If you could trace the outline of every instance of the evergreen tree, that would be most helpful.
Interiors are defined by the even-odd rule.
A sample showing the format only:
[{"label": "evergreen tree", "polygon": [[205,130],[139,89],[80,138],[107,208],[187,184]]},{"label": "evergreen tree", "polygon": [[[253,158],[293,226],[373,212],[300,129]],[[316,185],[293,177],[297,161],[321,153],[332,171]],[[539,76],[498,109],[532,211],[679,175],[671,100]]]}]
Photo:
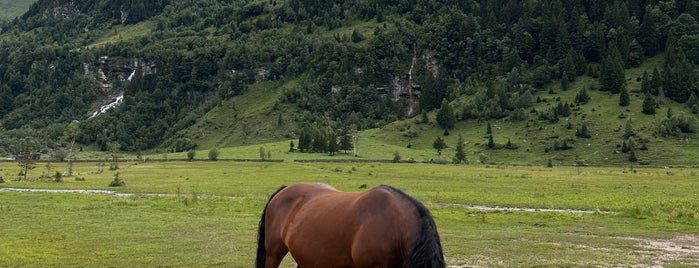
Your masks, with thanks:
[{"label": "evergreen tree", "polygon": [[570,82],[568,76],[568,74],[564,73],[560,81],[561,83],[561,87],[563,91],[567,91],[569,88]]},{"label": "evergreen tree", "polygon": [[455,161],[453,162],[457,163],[461,163],[466,162],[466,155],[464,151],[464,145],[463,138],[461,134],[459,134],[457,141],[455,156],[454,155]]},{"label": "evergreen tree", "polygon": [[627,139],[633,136],[635,136],[635,133],[633,129],[632,123],[630,118],[629,118],[626,123],[625,126],[625,130],[623,136],[624,139]]},{"label": "evergreen tree", "polygon": [[586,88],[582,87],[576,95],[575,98],[575,102],[579,104],[584,104],[588,102],[591,98],[588,93]]},{"label": "evergreen tree", "polygon": [[650,85],[651,81],[650,81],[651,79],[647,71],[644,71],[644,72],[641,79],[641,92],[645,94],[646,93],[650,93],[651,91]]},{"label": "evergreen tree", "polygon": [[673,46],[669,46],[663,72],[663,90],[667,97],[678,102],[683,103],[687,101],[690,95],[694,90],[698,79],[693,66],[688,60],[682,50],[677,50],[673,49]]},{"label": "evergreen tree", "polygon": [[654,67],[652,75],[650,82],[650,93],[654,95],[658,94],[659,91],[662,86],[663,82],[662,81],[662,77],[657,67]]},{"label": "evergreen tree", "polygon": [[624,66],[620,53],[615,45],[611,45],[606,56],[604,57],[601,68],[599,82],[600,80],[600,90],[606,91],[610,91],[613,93],[619,93],[624,85],[625,81]]},{"label": "evergreen tree", "polygon": [[328,140],[327,153],[328,151],[329,155],[334,156],[337,151],[338,151],[339,147],[337,140],[337,135],[333,133],[332,132],[329,136]]},{"label": "evergreen tree", "polygon": [[656,113],[656,108],[657,104],[655,98],[650,94],[645,94],[644,100],[642,106],[642,111],[644,114],[653,115]]},{"label": "evergreen tree", "polygon": [[341,129],[341,133],[339,139],[339,147],[341,151],[342,149],[346,155],[347,151],[347,150],[351,150],[353,148],[352,139],[352,134],[347,126],[345,126]]},{"label": "evergreen tree", "polygon": [[629,156],[628,160],[631,162],[637,162],[638,160],[637,156],[636,155],[635,150],[631,150],[630,149]]},{"label": "evergreen tree", "polygon": [[584,138],[591,138],[586,122],[583,122],[581,126],[582,127],[577,128],[576,131],[576,136]]},{"label": "evergreen tree", "polygon": [[630,96],[627,89],[626,88],[622,88],[619,99],[619,104],[620,106],[625,107],[629,105],[630,103]]},{"label": "evergreen tree", "polygon": [[437,123],[446,130],[451,129],[453,128],[456,122],[456,117],[452,108],[448,101],[445,99],[443,99],[441,107],[438,113],[437,114]]},{"label": "evergreen tree", "polygon": [[438,137],[433,143],[433,148],[437,150],[438,152],[442,152],[440,151],[448,146],[446,144],[444,141],[441,137]]},{"label": "evergreen tree", "polygon": [[496,145],[495,144],[494,139],[492,134],[488,136],[487,148],[490,149],[494,149]]},{"label": "evergreen tree", "polygon": [[651,8],[651,6],[646,8],[642,19],[638,33],[638,40],[646,56],[652,56],[657,53],[661,46],[661,40],[660,19],[657,17],[656,12],[653,12],[656,7]]},{"label": "evergreen tree", "polygon": [[492,134],[492,127],[490,122],[487,122],[486,130],[486,134]]}]

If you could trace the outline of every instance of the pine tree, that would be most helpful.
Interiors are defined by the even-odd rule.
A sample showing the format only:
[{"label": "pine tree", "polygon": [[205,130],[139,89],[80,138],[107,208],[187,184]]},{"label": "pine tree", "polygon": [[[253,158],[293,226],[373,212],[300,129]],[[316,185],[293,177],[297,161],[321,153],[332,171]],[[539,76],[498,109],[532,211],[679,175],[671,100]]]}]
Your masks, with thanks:
[{"label": "pine tree", "polygon": [[[695,88],[698,79],[693,66],[688,60],[681,49],[673,49],[672,45],[668,50],[663,72],[663,90],[667,97],[678,102],[682,103],[686,102]],[[669,51],[675,51],[672,53]]]},{"label": "pine tree", "polygon": [[659,90],[662,85],[662,77],[657,67],[654,67],[651,79],[650,80],[650,93],[654,95],[658,94]]},{"label": "pine tree", "polygon": [[647,71],[644,71],[644,72],[641,79],[641,92],[645,94],[646,93],[650,93],[651,91],[650,84],[651,80],[649,75]]},{"label": "pine tree", "polygon": [[576,136],[584,138],[591,138],[591,136],[589,132],[589,130],[586,123],[584,121],[581,126],[576,131]]},{"label": "pine tree", "polygon": [[561,87],[563,91],[567,91],[569,88],[570,82],[567,73],[563,73],[563,75],[560,81],[561,83]]},{"label": "pine tree", "polygon": [[642,111],[644,114],[653,115],[656,113],[656,105],[657,105],[654,97],[650,94],[645,94],[644,100],[642,106]]},{"label": "pine tree", "polygon": [[624,139],[627,139],[633,136],[635,136],[635,132],[633,130],[632,122],[630,118],[629,118],[626,123],[625,126],[625,130],[623,136]]},{"label": "pine tree", "polygon": [[341,129],[341,133],[339,139],[339,145],[340,149],[344,151],[345,155],[347,152],[347,150],[351,150],[353,146],[352,141],[352,135],[347,126],[346,126]]},{"label": "pine tree", "polygon": [[625,107],[629,105],[630,103],[630,97],[627,89],[626,88],[622,88],[620,95],[619,101],[619,105],[623,107]]},{"label": "pine tree", "polygon": [[329,155],[334,156],[338,149],[339,148],[337,140],[337,136],[335,133],[331,133],[329,136],[328,140],[327,153],[328,151]]},{"label": "pine tree", "polygon": [[433,143],[433,148],[437,150],[439,152],[441,152],[441,150],[447,147],[445,142],[444,141],[441,137],[438,137]]},{"label": "pine tree", "polygon": [[455,156],[454,157],[456,161],[453,162],[459,163],[466,162],[466,156],[464,150],[464,145],[463,138],[461,134],[459,134],[457,141]]},{"label": "pine tree", "polygon": [[456,117],[452,108],[448,101],[445,99],[443,99],[441,107],[438,113],[437,114],[437,123],[441,126],[446,130],[451,129],[453,128],[456,122]]},{"label": "pine tree", "polygon": [[624,66],[620,53],[615,45],[611,45],[606,56],[604,57],[601,68],[599,82],[600,80],[600,90],[606,91],[610,91],[613,93],[619,93],[624,85],[625,81]]},{"label": "pine tree", "polygon": [[579,90],[575,97],[575,102],[579,104],[584,104],[588,102],[591,98],[589,95],[589,94],[585,88],[584,87]]},{"label": "pine tree", "polygon": [[492,134],[492,127],[490,122],[487,122],[486,130],[486,134]]}]

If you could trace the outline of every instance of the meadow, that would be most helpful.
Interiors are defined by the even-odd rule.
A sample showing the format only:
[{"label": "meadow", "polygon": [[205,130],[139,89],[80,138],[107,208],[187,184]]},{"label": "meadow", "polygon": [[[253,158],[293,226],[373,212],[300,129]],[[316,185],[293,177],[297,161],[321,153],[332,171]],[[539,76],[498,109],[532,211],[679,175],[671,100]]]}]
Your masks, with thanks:
[{"label": "meadow", "polygon": [[[75,167],[75,177],[63,178],[63,182],[36,180],[26,182],[14,181],[19,169],[14,162],[0,163],[0,174],[5,180],[1,188],[74,189],[102,189],[134,194],[125,196],[117,195],[34,193],[0,190],[0,257],[0,267],[40,266],[45,267],[140,267],[149,266],[190,267],[194,266],[251,267],[254,261],[257,226],[262,209],[269,195],[281,185],[299,182],[325,182],[345,191],[358,192],[382,184],[389,184],[401,188],[426,204],[436,219],[448,265],[455,267],[472,266],[500,267],[523,266],[646,266],[691,267],[699,265],[699,185],[695,169],[669,168],[577,167],[546,167],[369,163],[326,163],[201,161],[175,162],[123,162],[117,172],[127,186],[108,187],[116,171],[99,171],[98,163],[78,163]],[[31,174],[50,173],[42,162]],[[576,212],[550,212],[542,209],[585,210]],[[532,211],[511,211],[505,207],[540,209]],[[63,170],[64,163],[52,163],[53,170]],[[472,205],[501,208],[494,210],[476,209]],[[283,267],[295,267],[288,256]]]}]

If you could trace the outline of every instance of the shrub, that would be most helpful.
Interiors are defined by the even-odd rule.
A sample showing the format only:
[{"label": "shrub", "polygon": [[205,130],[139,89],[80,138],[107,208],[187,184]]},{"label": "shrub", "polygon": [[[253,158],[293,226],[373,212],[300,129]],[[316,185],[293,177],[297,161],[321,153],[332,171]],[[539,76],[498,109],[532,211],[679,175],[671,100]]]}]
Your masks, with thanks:
[{"label": "shrub", "polygon": [[109,187],[118,187],[125,186],[125,182],[121,179],[119,177],[119,172],[116,172],[114,176],[114,180],[109,184]]},{"label": "shrub", "polygon": [[189,161],[192,161],[194,158],[196,154],[196,151],[193,149],[192,149],[187,152],[187,157]]},{"label": "shrub", "polygon": [[399,153],[397,152],[398,151],[394,152],[393,162],[395,163],[399,163],[401,161],[401,157]]},{"label": "shrub", "polygon": [[208,156],[209,160],[215,161],[217,160],[220,153],[218,149],[217,148],[213,148],[209,151]]}]

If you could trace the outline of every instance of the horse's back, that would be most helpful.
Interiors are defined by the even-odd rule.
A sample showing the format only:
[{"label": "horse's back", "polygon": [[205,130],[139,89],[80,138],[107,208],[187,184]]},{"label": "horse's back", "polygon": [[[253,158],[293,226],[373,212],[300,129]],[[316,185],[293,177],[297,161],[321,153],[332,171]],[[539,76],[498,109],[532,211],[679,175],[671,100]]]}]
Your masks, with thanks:
[{"label": "horse's back", "polygon": [[403,267],[404,259],[411,249],[413,239],[419,232],[421,223],[417,210],[413,204],[388,187],[380,186],[365,192],[357,201],[355,211],[354,210],[357,229],[353,242],[352,254],[357,267]]},{"label": "horse's back", "polygon": [[388,187],[377,187],[363,193],[349,193],[339,192],[330,186],[315,184],[290,185],[273,199],[269,206],[276,211],[268,220],[269,226],[278,237],[270,239],[281,239],[289,249],[297,262],[303,267],[403,267],[403,258],[409,250],[412,238],[419,232],[419,215],[414,205]]}]

